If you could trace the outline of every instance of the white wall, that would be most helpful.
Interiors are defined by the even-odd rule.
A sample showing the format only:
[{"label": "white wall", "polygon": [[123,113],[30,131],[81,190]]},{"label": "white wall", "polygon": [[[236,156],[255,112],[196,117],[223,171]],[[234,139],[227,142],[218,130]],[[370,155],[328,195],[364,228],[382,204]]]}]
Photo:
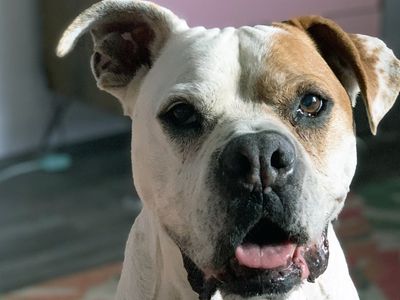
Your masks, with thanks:
[{"label": "white wall", "polygon": [[40,137],[49,112],[48,97],[44,84],[43,75],[40,70],[38,38],[38,24],[35,16],[36,6],[34,0],[0,0],[0,7],[0,157],[23,151],[37,144]]},{"label": "white wall", "polygon": [[[385,0],[383,3],[383,16],[382,20],[383,28],[382,36],[384,40],[390,48],[392,48],[398,58],[400,58],[400,19],[399,15],[400,9],[400,0]],[[394,107],[390,112],[386,122],[386,130],[394,133],[394,136],[400,136],[400,95]]]},{"label": "white wall", "polygon": [[383,12],[384,18],[382,18],[383,28],[383,37],[385,41],[389,46],[393,48],[398,57],[400,56],[400,35],[399,31],[400,25],[400,20],[399,16],[400,8],[400,0],[385,0],[383,6]]},{"label": "white wall", "polygon": [[[51,101],[55,100],[47,89],[41,62],[40,31],[36,0],[0,0],[0,159],[36,150],[38,146],[46,126],[51,116]],[[115,116],[95,109],[80,102],[73,102],[62,123],[62,130],[61,135],[53,136],[52,143],[61,144],[93,139],[129,130],[130,126],[129,121],[121,116]]]},{"label": "white wall", "polygon": [[196,26],[216,27],[267,24],[271,22],[286,20],[295,16],[315,14],[321,15],[332,18],[350,32],[377,35],[379,30],[379,6],[380,0],[273,0],[201,0],[196,1],[180,0],[153,0],[153,1],[170,9],[183,18],[187,20],[189,25]]}]

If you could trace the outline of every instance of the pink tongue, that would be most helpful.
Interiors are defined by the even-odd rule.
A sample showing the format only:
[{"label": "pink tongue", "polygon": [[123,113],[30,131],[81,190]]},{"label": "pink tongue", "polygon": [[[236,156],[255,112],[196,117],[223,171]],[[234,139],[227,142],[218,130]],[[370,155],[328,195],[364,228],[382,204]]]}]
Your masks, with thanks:
[{"label": "pink tongue", "polygon": [[250,268],[265,269],[271,269],[287,265],[288,260],[292,258],[297,246],[294,244],[286,243],[288,244],[269,246],[261,246],[254,244],[249,244],[241,245],[236,248],[235,255],[240,265]]}]

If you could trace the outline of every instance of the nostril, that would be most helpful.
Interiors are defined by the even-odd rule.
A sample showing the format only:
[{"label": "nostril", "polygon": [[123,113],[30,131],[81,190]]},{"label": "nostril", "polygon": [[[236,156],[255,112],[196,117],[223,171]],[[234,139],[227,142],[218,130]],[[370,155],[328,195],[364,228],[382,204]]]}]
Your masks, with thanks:
[{"label": "nostril", "polygon": [[251,173],[252,169],[252,165],[248,157],[245,155],[241,153],[238,153],[237,155],[235,165],[236,163],[236,168],[238,172],[238,174],[247,174]]},{"label": "nostril", "polygon": [[237,152],[227,157],[224,161],[224,168],[226,172],[227,170],[228,175],[232,176],[235,178],[245,178],[253,172],[254,167],[251,161],[247,155],[240,152]]},{"label": "nostril", "polygon": [[257,153],[253,153],[250,148],[242,147],[239,148],[233,147],[228,149],[224,154],[222,160],[222,169],[226,179],[235,181],[238,184],[249,184],[251,185],[255,183],[259,180],[259,166],[258,157]]},{"label": "nostril", "polygon": [[290,166],[291,163],[283,152],[279,149],[278,149],[272,154],[271,159],[271,167],[275,168],[277,170],[284,169]]}]

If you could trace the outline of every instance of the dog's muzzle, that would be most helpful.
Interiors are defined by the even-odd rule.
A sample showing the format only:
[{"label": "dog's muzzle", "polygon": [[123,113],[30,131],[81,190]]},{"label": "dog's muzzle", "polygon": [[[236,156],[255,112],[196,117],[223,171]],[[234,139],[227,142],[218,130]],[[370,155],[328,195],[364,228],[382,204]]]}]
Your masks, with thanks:
[{"label": "dog's muzzle", "polygon": [[189,271],[189,279],[198,291],[208,294],[217,288],[228,294],[232,293],[247,297],[266,294],[279,294],[288,292],[303,280],[313,281],[324,272],[327,266],[329,250],[325,230],[318,241],[310,242],[306,231],[298,221],[298,203],[302,190],[305,168],[293,142],[283,134],[273,131],[264,131],[258,133],[246,134],[233,139],[216,155],[217,167],[215,180],[222,199],[221,210],[226,212],[226,222],[217,246],[212,268],[206,271],[201,271],[185,256],[185,264],[188,270],[198,270],[194,272]]}]

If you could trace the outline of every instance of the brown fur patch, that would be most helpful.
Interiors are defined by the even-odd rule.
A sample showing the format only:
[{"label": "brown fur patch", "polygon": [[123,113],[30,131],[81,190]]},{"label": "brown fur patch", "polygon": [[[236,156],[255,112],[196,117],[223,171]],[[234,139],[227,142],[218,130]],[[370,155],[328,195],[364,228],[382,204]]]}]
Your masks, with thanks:
[{"label": "brown fur patch", "polygon": [[[351,102],[346,92],[327,63],[318,52],[312,40],[302,31],[294,27],[281,25],[288,32],[277,37],[265,62],[266,66],[264,75],[259,80],[256,85],[257,99],[274,108],[274,112],[278,114],[295,136],[297,136],[305,149],[317,163],[323,164],[330,152],[331,145],[342,138],[345,132],[352,134],[353,130],[353,124]],[[328,96],[334,103],[330,116],[322,127],[315,128],[311,126],[307,128],[296,125],[292,120],[294,100],[298,98],[299,94],[315,91]],[[269,109],[265,111],[269,113]]]}]

